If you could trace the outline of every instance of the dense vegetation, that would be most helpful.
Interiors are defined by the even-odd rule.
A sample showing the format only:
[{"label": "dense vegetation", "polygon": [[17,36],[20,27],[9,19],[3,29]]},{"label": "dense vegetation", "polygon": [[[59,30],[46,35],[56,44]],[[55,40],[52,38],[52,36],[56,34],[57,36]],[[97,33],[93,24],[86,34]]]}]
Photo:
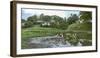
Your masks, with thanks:
[{"label": "dense vegetation", "polygon": [[21,20],[22,28],[22,33],[21,31],[22,37],[22,48],[28,48],[27,43],[28,39],[33,37],[37,37],[52,36],[58,34],[63,34],[66,41],[69,41],[73,46],[74,44],[74,46],[78,44],[78,42],[81,42],[83,46],[87,46],[92,45],[92,41],[91,43],[92,37],[92,32],[91,34],[92,28],[92,21],[91,23],[92,19],[91,21],[92,17],[91,18],[92,14],[91,12],[81,11],[80,10],[80,15],[72,14],[71,14],[69,18],[63,18],[59,16],[55,15],[50,16],[48,15],[42,14],[38,16],[39,15],[34,15],[27,18],[27,20],[23,19]]}]

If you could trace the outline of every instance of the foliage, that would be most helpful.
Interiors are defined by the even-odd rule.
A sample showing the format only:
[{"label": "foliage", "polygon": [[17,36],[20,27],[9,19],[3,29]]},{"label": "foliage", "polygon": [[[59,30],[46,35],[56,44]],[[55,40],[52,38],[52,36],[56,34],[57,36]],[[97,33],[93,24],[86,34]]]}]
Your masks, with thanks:
[{"label": "foliage", "polygon": [[67,30],[71,30],[80,31],[91,31],[92,29],[92,23],[88,22],[83,22],[85,23],[76,23],[69,25],[69,26]]},{"label": "foliage", "polygon": [[25,19],[21,19],[21,23],[24,23],[25,21]]},{"label": "foliage", "polygon": [[25,22],[25,23],[23,27],[24,28],[32,27],[33,25],[34,24],[30,21],[29,21]]},{"label": "foliage", "polygon": [[78,16],[75,14],[71,14],[71,15],[67,20],[67,22],[69,25],[74,23],[78,20],[79,20]]},{"label": "foliage", "polygon": [[89,21],[87,20],[92,20],[92,12],[82,11],[80,13],[80,20]]},{"label": "foliage", "polygon": [[[67,29],[68,25],[67,26],[68,23],[66,18],[63,18],[59,16],[55,15],[50,16],[48,15],[41,14],[40,16],[34,15],[27,18],[26,22],[24,22],[25,23],[24,28],[31,27],[29,26],[36,25],[40,25],[42,27],[48,27],[55,28],[63,29]],[[45,25],[43,26],[41,25],[45,23],[49,23],[51,25]],[[23,23],[23,19],[22,21]],[[74,16],[73,15],[73,17],[74,17]],[[22,28],[23,28],[23,27],[22,26]],[[62,27],[63,28],[61,28],[61,27]]]}]

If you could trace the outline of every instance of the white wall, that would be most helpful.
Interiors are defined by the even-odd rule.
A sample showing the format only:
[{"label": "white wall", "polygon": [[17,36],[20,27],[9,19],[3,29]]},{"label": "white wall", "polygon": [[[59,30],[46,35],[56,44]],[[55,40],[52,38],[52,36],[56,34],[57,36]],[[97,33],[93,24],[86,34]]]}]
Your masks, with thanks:
[{"label": "white wall", "polygon": [[[12,0],[0,0],[0,58],[13,58],[11,57],[10,56],[10,1]],[[34,58],[99,58],[100,54],[99,56],[100,52],[100,45],[98,49],[99,49],[99,52],[93,53],[84,53],[70,54],[58,55],[54,55],[40,56],[35,56]],[[99,11],[100,9],[100,0],[34,0],[32,1],[46,2],[50,2],[63,3],[78,4],[95,5],[98,5],[99,7]],[[100,34],[100,32],[99,29],[100,31],[100,27],[99,25],[98,28],[98,34],[99,34]],[[23,58],[32,58],[34,57],[22,57]],[[100,11],[98,12],[99,14],[98,16],[100,19],[99,15],[100,17]],[[98,40],[98,44],[100,44],[99,40],[100,42],[100,39],[99,39]],[[98,35],[99,37],[98,38],[100,38],[100,36]],[[97,21],[100,22],[100,20]],[[18,57],[18,58],[22,58],[20,57]],[[100,23],[98,24],[100,25]]]}]

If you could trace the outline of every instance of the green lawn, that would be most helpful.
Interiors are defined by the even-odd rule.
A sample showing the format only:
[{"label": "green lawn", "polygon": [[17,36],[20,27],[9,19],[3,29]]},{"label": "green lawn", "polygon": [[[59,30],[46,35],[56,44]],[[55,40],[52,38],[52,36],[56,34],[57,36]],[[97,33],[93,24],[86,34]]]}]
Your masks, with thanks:
[{"label": "green lawn", "polygon": [[34,27],[30,28],[22,29],[22,38],[37,37],[46,36],[51,36],[56,34],[60,32],[65,32],[65,30],[62,30],[54,28],[50,28],[38,27]]}]

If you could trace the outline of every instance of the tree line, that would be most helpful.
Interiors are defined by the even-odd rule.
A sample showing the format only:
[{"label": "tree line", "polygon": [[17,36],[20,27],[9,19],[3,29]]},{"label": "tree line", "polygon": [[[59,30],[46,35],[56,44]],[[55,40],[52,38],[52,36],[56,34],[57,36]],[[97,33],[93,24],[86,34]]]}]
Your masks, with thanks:
[{"label": "tree line", "polygon": [[21,19],[22,27],[23,28],[33,27],[33,26],[37,25],[41,27],[45,27],[56,28],[63,29],[67,29],[69,25],[70,25],[77,22],[87,22],[91,20],[92,18],[92,13],[90,12],[84,11],[80,11],[80,14],[78,15],[74,14],[70,14],[70,17],[66,18],[67,17],[62,17],[55,15],[51,15],[53,16],[43,14],[43,13],[39,15],[35,15],[31,16],[26,19]]}]

